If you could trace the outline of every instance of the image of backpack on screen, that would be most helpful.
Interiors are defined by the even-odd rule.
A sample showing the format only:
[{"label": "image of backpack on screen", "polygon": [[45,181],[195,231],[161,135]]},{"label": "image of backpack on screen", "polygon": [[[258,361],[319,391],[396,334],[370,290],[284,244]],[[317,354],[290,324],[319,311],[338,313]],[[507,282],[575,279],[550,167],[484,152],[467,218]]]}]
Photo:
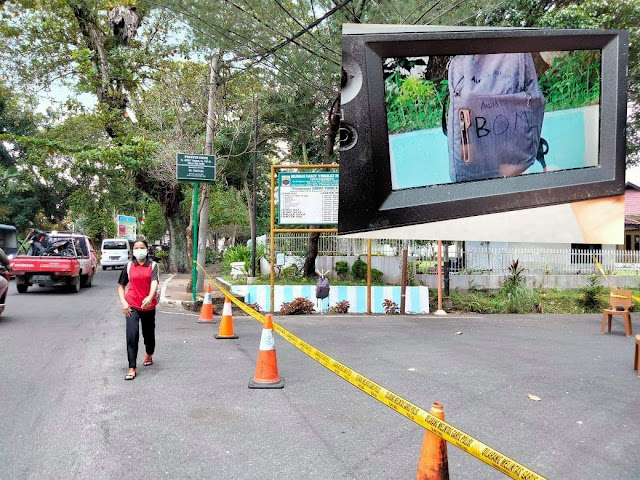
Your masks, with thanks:
[{"label": "image of backpack on screen", "polygon": [[541,136],[546,101],[539,87],[533,59],[530,53],[509,53],[504,54],[459,55],[452,58],[448,69],[449,103],[448,113],[443,108],[443,131],[448,137],[449,166],[451,181],[458,182],[520,175],[538,158],[544,167],[544,156],[539,153],[539,147],[545,147],[548,151],[548,146]]}]

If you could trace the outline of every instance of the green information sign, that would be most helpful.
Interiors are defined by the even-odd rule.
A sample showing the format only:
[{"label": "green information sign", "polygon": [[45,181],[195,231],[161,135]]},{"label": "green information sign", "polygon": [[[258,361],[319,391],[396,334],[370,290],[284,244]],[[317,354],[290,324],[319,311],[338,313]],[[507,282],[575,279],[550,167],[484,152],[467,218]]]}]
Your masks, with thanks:
[{"label": "green information sign", "polygon": [[216,173],[215,156],[213,155],[192,154],[178,153],[176,162],[177,178],[178,181],[198,182],[214,182]]}]

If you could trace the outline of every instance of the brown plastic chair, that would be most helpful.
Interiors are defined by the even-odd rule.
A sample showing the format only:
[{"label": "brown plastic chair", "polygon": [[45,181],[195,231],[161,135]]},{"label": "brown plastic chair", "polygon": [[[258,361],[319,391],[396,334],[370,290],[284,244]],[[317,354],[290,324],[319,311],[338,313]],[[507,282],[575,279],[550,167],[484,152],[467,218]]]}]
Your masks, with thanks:
[{"label": "brown plastic chair", "polygon": [[626,336],[631,336],[632,332],[631,315],[629,309],[632,304],[632,292],[629,290],[618,290],[612,289],[610,295],[609,302],[611,308],[604,309],[601,327],[601,334],[604,334],[606,325],[608,322],[608,332],[611,332],[612,316],[615,315],[620,315],[624,318],[625,332]]},{"label": "brown plastic chair", "polygon": [[635,345],[634,366],[634,370],[638,370],[638,378],[640,378],[640,371],[639,367],[640,359],[640,335],[636,335],[635,340]]}]

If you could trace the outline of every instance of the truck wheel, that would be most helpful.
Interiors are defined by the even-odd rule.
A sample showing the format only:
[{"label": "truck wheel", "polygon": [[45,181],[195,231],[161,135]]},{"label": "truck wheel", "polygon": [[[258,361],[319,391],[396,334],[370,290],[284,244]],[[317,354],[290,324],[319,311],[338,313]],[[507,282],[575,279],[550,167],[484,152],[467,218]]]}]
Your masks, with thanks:
[{"label": "truck wheel", "polygon": [[81,285],[81,279],[79,274],[78,276],[74,277],[74,281],[70,284],[69,283],[69,288],[70,292],[74,293],[78,293],[80,291]]},{"label": "truck wheel", "polygon": [[88,288],[92,286],[92,279],[93,275],[82,275],[81,278],[81,287],[84,288]]},{"label": "truck wheel", "polygon": [[16,286],[18,293],[26,293],[28,289],[28,285],[26,284],[16,284]]},{"label": "truck wheel", "polygon": [[106,266],[102,266],[102,270],[105,271],[107,270],[107,267]]}]

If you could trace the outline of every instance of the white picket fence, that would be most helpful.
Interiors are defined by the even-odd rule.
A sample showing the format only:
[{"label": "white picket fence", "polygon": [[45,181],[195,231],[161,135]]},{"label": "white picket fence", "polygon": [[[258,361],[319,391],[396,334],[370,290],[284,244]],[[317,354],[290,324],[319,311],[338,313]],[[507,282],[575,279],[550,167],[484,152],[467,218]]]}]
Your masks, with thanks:
[{"label": "white picket fence", "polygon": [[[451,274],[477,274],[504,275],[509,273],[509,269],[517,259],[519,266],[525,268],[525,274],[568,275],[597,273],[596,258],[607,274],[640,275],[640,251],[618,250],[613,248],[600,250],[540,247],[536,248],[525,248],[511,247],[507,248],[485,247],[468,248],[463,251],[458,244],[449,246],[449,265]],[[367,247],[365,239],[340,238],[334,234],[321,234],[319,241],[319,256],[367,256]],[[435,267],[437,242],[417,241],[410,240],[409,245],[409,254],[411,261],[421,263],[422,270]],[[309,239],[308,234],[277,235],[275,244],[276,252],[282,252],[288,255],[305,256],[307,251]],[[403,241],[395,239],[372,239],[372,254],[378,256],[399,256],[402,252]],[[270,244],[267,238],[267,251]]]}]

